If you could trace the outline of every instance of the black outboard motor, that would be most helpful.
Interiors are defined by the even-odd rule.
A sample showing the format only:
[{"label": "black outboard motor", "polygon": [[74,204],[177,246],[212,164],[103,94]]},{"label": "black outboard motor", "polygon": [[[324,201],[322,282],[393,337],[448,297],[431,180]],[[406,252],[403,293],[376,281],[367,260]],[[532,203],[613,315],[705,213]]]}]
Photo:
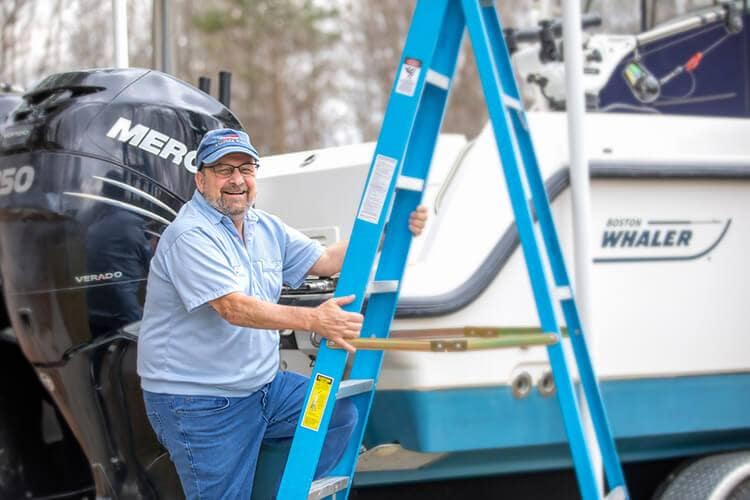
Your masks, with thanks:
[{"label": "black outboard motor", "polygon": [[205,131],[221,127],[242,128],[238,120],[229,110],[207,94],[168,75],[147,69],[77,71],[51,76],[23,96],[23,103],[9,114],[0,131],[0,263],[8,311],[20,347],[67,422],[91,466],[97,498],[179,498],[183,495],[172,465],[148,424],[135,368],[135,330],[131,326],[141,318],[148,264],[161,233],[192,193],[195,149]]}]

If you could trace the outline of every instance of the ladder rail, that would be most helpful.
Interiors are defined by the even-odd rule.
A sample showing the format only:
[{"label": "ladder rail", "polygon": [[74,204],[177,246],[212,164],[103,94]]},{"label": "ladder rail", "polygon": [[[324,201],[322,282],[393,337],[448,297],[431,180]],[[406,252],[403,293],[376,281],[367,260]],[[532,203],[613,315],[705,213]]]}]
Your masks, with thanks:
[{"label": "ladder rail", "polygon": [[[597,381],[575,301],[572,297],[561,302],[566,323],[573,333],[571,340],[581,382],[589,409],[593,416],[592,420],[599,446],[602,450],[603,463],[609,487],[613,489],[625,485],[624,476],[618,460],[610,425],[602,401],[601,392]],[[556,287],[571,287],[570,277],[567,272],[559,239],[552,216],[551,208],[534,150],[533,142],[526,123],[519,110],[511,119],[516,138],[520,143],[523,170],[530,188],[535,211],[540,225]],[[498,16],[494,8],[482,9],[485,20],[494,40],[495,59],[502,66],[501,75],[513,75],[509,57],[501,57],[498,51],[507,51]],[[515,78],[505,78],[504,88],[513,87],[513,95],[519,95]]]},{"label": "ladder rail", "polygon": [[[352,235],[346,253],[341,273],[334,296],[338,297],[354,294],[356,299],[343,309],[353,312],[359,312],[363,306],[364,295],[372,268],[362,264],[374,262],[389,210],[393,202],[394,188],[400,173],[420,106],[428,70],[437,46],[441,43],[438,30],[430,29],[430,25],[443,18],[451,0],[437,0],[430,3],[421,2],[417,4],[403,53],[420,60],[425,66],[420,72],[411,96],[396,93],[400,78],[397,72],[365,187],[371,184],[378,160],[384,157],[397,161],[377,216],[373,219],[365,220],[362,213],[367,198],[367,188],[363,193],[352,230]],[[302,426],[305,410],[308,406],[313,393],[313,382],[309,385],[278,493],[278,499],[295,499],[306,497],[308,488],[313,478],[335,403],[335,395],[342,377],[347,355],[346,351],[331,349],[324,344],[320,348],[311,380],[322,374],[332,378],[334,383],[318,428],[324,431],[311,430]],[[360,414],[366,418],[371,401],[365,405],[359,396],[355,403]],[[358,451],[359,445],[355,447],[350,443],[344,455],[350,455]],[[411,120],[404,120],[403,116],[410,116]],[[411,192],[406,195],[417,195],[421,194]],[[370,391],[370,401],[375,390]],[[416,36],[424,33],[431,36]],[[398,203],[398,211],[403,210]]]},{"label": "ladder rail", "polygon": [[[493,33],[487,26],[489,17],[497,15],[493,4],[480,6],[475,0],[461,0],[475,53],[477,67],[479,72],[508,189],[536,305],[542,328],[559,334],[559,328],[553,304],[550,287],[547,280],[520,171],[523,164],[519,145],[515,136],[515,131],[501,94],[507,88],[502,84],[499,72],[503,71],[506,82],[514,77],[507,72],[511,65],[496,68],[492,46],[503,47],[503,39],[491,40]],[[569,440],[574,463],[576,467],[578,484],[584,499],[592,499],[600,497],[592,460],[586,445],[578,402],[562,344],[557,343],[547,347],[558,389],[557,394],[562,408],[563,420]]]},{"label": "ladder rail", "polygon": [[570,337],[589,411],[591,415],[597,440],[601,451],[607,484],[611,490],[620,487],[626,489],[624,474],[618,459],[614,439],[608,417],[605,410],[600,387],[596,378],[594,368],[581,326],[577,309],[574,300],[565,300],[562,305],[567,324],[571,324],[574,332]]},{"label": "ladder rail", "polygon": [[[431,67],[426,69],[437,71],[448,80],[447,85],[425,85],[411,138],[404,156],[402,175],[427,179],[438,136],[444,117],[447,99],[449,94],[464,29],[464,22],[460,9],[454,1],[449,1],[439,32],[439,43],[430,59]],[[385,231],[385,241],[390,243],[384,244],[375,275],[375,281],[401,279],[407,263],[408,251],[412,236],[406,225],[411,212],[421,201],[424,192],[400,191],[394,201],[390,221]],[[368,302],[362,333],[363,337],[387,338],[389,334],[399,295],[399,290],[394,293],[371,296]],[[359,451],[374,398],[374,391],[365,400],[357,402],[361,417],[345,455],[350,460],[342,460],[332,473],[353,477],[356,466],[356,455]],[[350,376],[354,378],[378,378],[382,365],[383,351],[358,351],[355,356]],[[401,59],[411,56],[406,47]],[[353,482],[349,480],[347,496]],[[415,10],[414,18],[422,13]]]},{"label": "ladder rail", "polygon": [[[420,106],[428,68],[422,68],[415,86],[413,97],[395,92],[398,84],[398,73],[394,82],[390,100],[388,104],[365,186],[372,180],[373,168],[379,156],[395,159],[397,162],[396,169],[392,176],[379,218],[376,224],[356,216],[352,231],[352,236],[346,253],[343,266],[334,296],[356,295],[356,300],[344,308],[355,313],[361,311],[366,286],[371,269],[363,270],[360,262],[374,262],[388,212],[393,200],[394,188],[404,164],[405,154],[411,134],[415,131],[416,113]],[[421,60],[422,64],[429,63],[423,54],[433,54],[439,43],[437,32],[430,36],[412,36],[418,32],[430,33],[428,22],[444,13],[450,0],[440,0],[422,8],[427,11],[431,6],[432,16],[418,15],[419,3],[415,10],[404,53]],[[363,193],[357,213],[361,213],[367,192]],[[403,116],[411,116],[410,120],[403,119]]]},{"label": "ladder rail", "polygon": [[[624,476],[619,462],[610,425],[604,408],[602,397],[586,342],[575,300],[572,296],[561,303],[566,323],[572,332],[571,341],[581,382],[592,419],[598,443],[602,453],[605,474],[610,488],[625,487]],[[534,150],[533,142],[527,124],[520,111],[511,117],[515,136],[520,142],[523,170],[530,188],[535,211],[538,218],[556,287],[571,288],[571,284],[566,268],[559,239],[552,216],[551,208]],[[494,45],[496,60],[504,67],[500,75],[513,75],[509,57],[502,57],[496,51],[507,51],[496,11],[492,9],[483,9],[484,17],[489,30],[494,33],[492,37],[498,42]],[[513,95],[519,95],[515,78],[509,78],[505,84],[514,88]]]},{"label": "ladder rail", "polygon": [[[602,402],[601,392],[590,356],[575,299],[571,297],[561,301],[562,310],[568,327],[572,334],[570,336],[581,382],[592,419],[597,440],[602,452],[603,463],[608,484],[611,489],[625,485],[624,475],[618,460],[611,427]],[[536,213],[542,232],[556,286],[561,287],[572,287],[565,265],[562,250],[552,216],[551,208],[535,155],[529,153],[533,147],[531,136],[520,132],[527,125],[517,116],[512,118],[516,135],[522,143],[522,151],[528,183],[532,191],[532,197]]]},{"label": "ladder rail", "polygon": [[522,163],[520,152],[512,130],[512,126],[499,91],[501,87],[497,68],[493,62],[488,32],[485,28],[483,16],[475,0],[461,0],[464,10],[482,86],[497,145],[498,150],[524,255],[532,284],[532,290],[543,330],[551,332],[559,332],[552,302],[544,299],[551,296],[550,288],[545,278],[539,247],[533,232],[533,222],[519,170],[510,167]]}]

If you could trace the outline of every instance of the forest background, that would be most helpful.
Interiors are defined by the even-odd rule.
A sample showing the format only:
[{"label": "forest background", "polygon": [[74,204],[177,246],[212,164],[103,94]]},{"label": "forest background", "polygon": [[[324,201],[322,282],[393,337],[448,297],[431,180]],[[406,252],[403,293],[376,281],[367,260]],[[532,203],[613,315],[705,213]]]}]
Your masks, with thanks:
[{"label": "forest background", "polygon": [[[372,140],[376,139],[415,2],[414,0],[169,0],[173,75],[196,86],[200,76],[211,76],[215,91],[219,70],[232,72],[232,108],[264,155]],[[28,89],[45,76],[59,72],[113,65],[112,2],[104,0],[0,0],[0,81]],[[487,120],[484,105],[469,42],[464,42],[443,130],[474,136]],[[152,0],[131,0],[127,1],[130,66],[156,68]],[[582,0],[583,10],[601,14],[604,24],[596,30],[611,33],[636,33],[641,25],[641,0]],[[560,15],[562,0],[499,0],[498,7],[505,27],[528,28],[536,26],[540,19]],[[646,21],[650,26],[686,10],[711,4],[713,0],[649,0]]]}]

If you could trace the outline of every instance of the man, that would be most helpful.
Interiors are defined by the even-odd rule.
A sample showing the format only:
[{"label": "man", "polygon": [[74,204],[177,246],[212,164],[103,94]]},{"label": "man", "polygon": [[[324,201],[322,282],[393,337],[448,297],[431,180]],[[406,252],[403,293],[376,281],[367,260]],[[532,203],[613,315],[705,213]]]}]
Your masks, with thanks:
[{"label": "man", "polygon": [[[138,372],[141,377],[147,414],[158,439],[168,450],[178,472],[186,496],[190,499],[249,498],[261,442],[292,438],[306,391],[307,379],[295,373],[279,371],[278,329],[313,330],[351,352],[355,351],[346,339],[358,338],[363,316],[340,309],[354,300],[353,296],[331,299],[314,309],[278,305],[282,282],[297,288],[308,274],[329,276],[341,270],[347,243],[338,243],[325,248],[263,211],[251,208],[255,198],[259,156],[245,132],[222,128],[205,134],[197,151],[196,193],[164,232],[151,263],[138,348]],[[316,474],[319,478],[335,466],[344,451],[357,420],[357,411],[349,400],[342,400],[336,404]],[[409,226],[414,235],[421,233],[427,214],[422,206],[411,215]]]}]

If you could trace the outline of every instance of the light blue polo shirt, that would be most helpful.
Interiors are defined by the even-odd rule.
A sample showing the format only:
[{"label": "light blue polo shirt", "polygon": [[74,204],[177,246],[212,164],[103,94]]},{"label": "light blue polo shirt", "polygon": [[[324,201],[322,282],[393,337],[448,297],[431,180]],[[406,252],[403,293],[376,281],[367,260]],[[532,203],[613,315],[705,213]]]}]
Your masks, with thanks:
[{"label": "light blue polo shirt", "polygon": [[226,322],[208,302],[232,292],[242,292],[261,300],[277,303],[283,282],[294,288],[299,286],[323,251],[320,244],[286,225],[278,218],[260,210],[250,209],[244,219],[244,243],[231,220],[209,205],[197,189],[192,199],[183,206],[175,220],[164,231],[150,265],[146,298],[138,343],[137,367],[143,389],[151,392],[187,395],[247,396],[273,379],[279,367],[278,331],[239,327]]}]

